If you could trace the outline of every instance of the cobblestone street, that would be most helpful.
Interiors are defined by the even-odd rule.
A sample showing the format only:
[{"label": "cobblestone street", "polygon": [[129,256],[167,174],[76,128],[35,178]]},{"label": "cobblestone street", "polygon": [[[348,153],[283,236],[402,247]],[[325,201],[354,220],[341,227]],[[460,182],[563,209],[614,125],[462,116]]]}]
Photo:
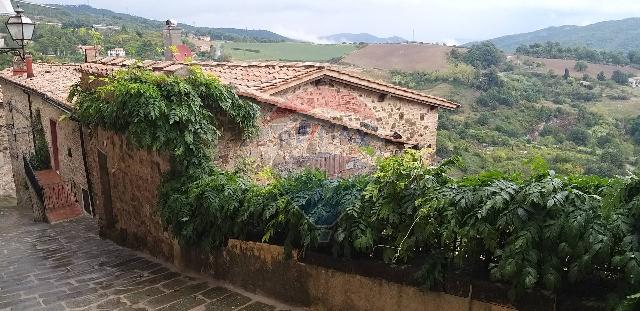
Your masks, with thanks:
[{"label": "cobblestone street", "polygon": [[0,310],[211,310],[243,310],[248,311],[273,310],[287,308],[279,305],[277,309],[273,304],[254,296],[240,293],[207,280],[175,272],[172,268],[144,257],[135,252],[98,237],[96,225],[92,219],[86,218],[53,225],[33,223],[30,214],[0,201]]}]

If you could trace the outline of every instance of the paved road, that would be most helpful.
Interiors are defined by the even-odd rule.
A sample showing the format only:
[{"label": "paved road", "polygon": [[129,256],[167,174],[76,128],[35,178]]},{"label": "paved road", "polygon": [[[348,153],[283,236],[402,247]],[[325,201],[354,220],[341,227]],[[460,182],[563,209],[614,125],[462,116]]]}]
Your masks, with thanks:
[{"label": "paved road", "polygon": [[261,299],[226,288],[207,280],[175,272],[170,267],[146,258],[130,250],[101,239],[96,235],[97,229],[93,220],[87,217],[69,222],[52,225],[33,223],[28,212],[9,207],[0,198],[0,310],[197,310],[234,310],[251,311],[276,310],[275,306],[266,303]]}]

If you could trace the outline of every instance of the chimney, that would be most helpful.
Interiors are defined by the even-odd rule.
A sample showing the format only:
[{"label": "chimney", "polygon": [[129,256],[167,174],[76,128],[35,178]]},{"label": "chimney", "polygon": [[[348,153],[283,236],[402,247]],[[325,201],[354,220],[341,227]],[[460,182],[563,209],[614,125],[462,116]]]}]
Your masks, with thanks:
[{"label": "chimney", "polygon": [[177,22],[173,20],[166,20],[166,26],[163,31],[164,44],[165,52],[165,60],[170,61],[174,61],[174,52],[171,50],[175,47],[182,44],[182,39],[181,37],[182,33],[182,29],[177,26]]},{"label": "chimney", "polygon": [[26,55],[25,60],[25,64],[26,68],[27,78],[32,78],[36,75],[34,75],[33,66],[33,60],[31,55]]},{"label": "chimney", "polygon": [[96,46],[86,46],[88,47],[84,47],[85,57],[85,62],[87,63],[91,63],[96,61],[98,56],[98,50]]}]

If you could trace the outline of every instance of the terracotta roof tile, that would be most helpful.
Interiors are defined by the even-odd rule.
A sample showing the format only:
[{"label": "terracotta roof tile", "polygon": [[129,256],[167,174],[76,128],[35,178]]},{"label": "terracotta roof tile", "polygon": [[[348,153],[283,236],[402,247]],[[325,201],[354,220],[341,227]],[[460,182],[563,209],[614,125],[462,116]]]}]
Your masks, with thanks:
[{"label": "terracotta roof tile", "polygon": [[[321,107],[310,111],[307,107],[298,107],[274,95],[279,92],[322,77],[328,77],[335,80],[416,102],[448,109],[456,109],[459,105],[450,101],[386,83],[366,78],[343,68],[329,65],[308,62],[302,63],[287,63],[271,61],[267,62],[220,63],[210,62],[193,63],[200,66],[204,71],[215,75],[224,83],[233,85],[240,95],[283,108],[292,110],[337,124],[348,126],[323,115]],[[185,64],[169,61],[139,61],[109,57],[98,60],[94,63],[87,63],[80,65],[56,65],[34,64],[35,78],[13,77],[10,70],[3,71],[0,75],[4,79],[34,90],[54,99],[67,106],[71,106],[66,99],[70,86],[79,81],[82,72],[93,75],[104,76],[112,74],[115,70],[138,63],[148,68],[166,73],[176,73],[186,68]],[[390,133],[371,132],[361,128],[356,129],[393,141],[407,143],[393,138]]]},{"label": "terracotta roof tile", "polygon": [[31,78],[26,78],[26,76],[13,76],[11,69],[6,69],[0,72],[0,78],[33,90],[61,104],[71,108],[71,104],[67,100],[70,87],[74,84],[80,81],[81,73],[78,71],[79,65],[61,65],[39,64],[33,64],[35,77]]},{"label": "terracotta roof tile", "polygon": [[107,64],[110,65],[119,65],[128,60],[125,58],[117,58]]},{"label": "terracotta roof tile", "polygon": [[164,61],[156,63],[155,63],[151,65],[151,68],[154,70],[159,70],[170,66],[175,64],[175,62],[171,61]]},{"label": "terracotta roof tile", "polygon": [[130,66],[135,64],[139,62],[139,61],[134,59],[130,59],[125,61],[120,64],[122,66]]},{"label": "terracotta roof tile", "polygon": [[107,64],[112,61],[116,59],[116,57],[107,57],[103,58],[97,61],[98,63]]}]

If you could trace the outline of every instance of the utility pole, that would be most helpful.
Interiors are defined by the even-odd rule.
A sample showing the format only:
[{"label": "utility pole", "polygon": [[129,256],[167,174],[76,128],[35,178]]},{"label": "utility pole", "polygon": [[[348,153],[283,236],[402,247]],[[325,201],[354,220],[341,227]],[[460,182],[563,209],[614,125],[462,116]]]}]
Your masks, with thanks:
[{"label": "utility pole", "polygon": [[412,31],[412,42],[415,42],[415,28],[413,28]]}]

